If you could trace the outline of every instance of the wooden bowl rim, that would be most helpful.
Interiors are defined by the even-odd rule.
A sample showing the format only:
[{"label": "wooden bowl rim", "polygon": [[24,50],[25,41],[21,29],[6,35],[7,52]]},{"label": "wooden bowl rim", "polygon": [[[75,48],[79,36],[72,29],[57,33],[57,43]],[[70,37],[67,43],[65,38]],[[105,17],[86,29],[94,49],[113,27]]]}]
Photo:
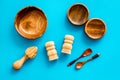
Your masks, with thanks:
[{"label": "wooden bowl rim", "polygon": [[[85,32],[89,38],[94,39],[99,39],[103,37],[106,32],[106,28],[107,30],[105,22],[101,19],[99,18],[93,18],[89,20],[85,25]],[[88,34],[87,29],[88,24],[92,21],[94,20],[98,20],[102,22],[104,26],[104,31],[105,29],[104,34],[97,38],[90,36],[90,34]]]},{"label": "wooden bowl rim", "polygon": [[[78,3],[74,4],[69,8],[67,13],[67,17],[70,22],[71,23],[76,26],[80,26],[84,24],[88,21],[89,17],[90,14],[88,9],[86,5],[81,3]],[[87,18],[88,16],[88,18],[85,23],[81,24],[76,24],[71,20],[70,19],[69,12],[70,14],[70,9],[75,6],[78,5],[83,6],[86,10],[86,11],[88,14]]]},{"label": "wooden bowl rim", "polygon": [[[42,9],[39,8],[35,6],[27,6],[23,8],[18,11],[15,17],[14,22],[15,28],[20,35],[24,38],[29,39],[36,39],[42,36],[45,32],[47,28],[48,22],[47,18],[45,14],[42,10]],[[38,34],[40,35],[36,37],[30,37],[26,36],[20,32],[18,28],[17,27],[19,26],[16,25],[17,19],[17,18],[19,15],[18,14],[22,11],[28,8],[34,8],[41,12],[43,14],[46,21],[46,24],[45,29],[42,34]]]}]

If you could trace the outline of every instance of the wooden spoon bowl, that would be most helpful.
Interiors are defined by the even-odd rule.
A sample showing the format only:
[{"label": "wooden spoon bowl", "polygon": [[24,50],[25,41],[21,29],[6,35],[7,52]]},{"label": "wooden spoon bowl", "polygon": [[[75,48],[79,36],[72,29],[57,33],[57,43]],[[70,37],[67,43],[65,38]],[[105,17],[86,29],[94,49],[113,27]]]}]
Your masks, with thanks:
[{"label": "wooden spoon bowl", "polygon": [[20,10],[16,16],[15,21],[15,27],[18,33],[22,36],[28,39],[35,39],[42,36],[46,29],[47,25],[47,19],[44,13],[41,9],[38,8],[33,6],[28,6],[30,7],[26,7],[21,10]]},{"label": "wooden spoon bowl", "polygon": [[90,20],[86,23],[85,28],[85,32],[88,36],[89,37],[93,39],[98,39],[102,37],[104,35],[106,31],[106,26],[104,22],[100,19],[96,18],[94,18]]},{"label": "wooden spoon bowl", "polygon": [[86,6],[82,4],[75,4],[73,5],[69,8],[68,13],[67,15],[68,19],[72,24],[77,25],[79,26],[84,24],[88,21],[89,13],[89,12]]}]

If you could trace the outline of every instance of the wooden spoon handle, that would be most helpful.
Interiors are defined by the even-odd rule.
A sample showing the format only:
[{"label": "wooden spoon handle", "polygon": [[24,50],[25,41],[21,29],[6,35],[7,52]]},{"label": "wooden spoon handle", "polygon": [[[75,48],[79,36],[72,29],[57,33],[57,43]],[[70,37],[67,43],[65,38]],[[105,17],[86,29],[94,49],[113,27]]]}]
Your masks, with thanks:
[{"label": "wooden spoon handle", "polygon": [[85,63],[95,59],[100,56],[100,54],[96,54],[89,59],[83,62],[85,62]]},{"label": "wooden spoon handle", "polygon": [[66,66],[71,66],[73,64],[78,60],[76,59],[72,61]]},{"label": "wooden spoon handle", "polygon": [[95,55],[91,58],[92,60],[100,56],[100,54],[97,54]]},{"label": "wooden spoon handle", "polygon": [[23,56],[22,58],[14,62],[13,67],[13,68],[17,70],[21,68],[24,63],[28,58],[27,56]]}]

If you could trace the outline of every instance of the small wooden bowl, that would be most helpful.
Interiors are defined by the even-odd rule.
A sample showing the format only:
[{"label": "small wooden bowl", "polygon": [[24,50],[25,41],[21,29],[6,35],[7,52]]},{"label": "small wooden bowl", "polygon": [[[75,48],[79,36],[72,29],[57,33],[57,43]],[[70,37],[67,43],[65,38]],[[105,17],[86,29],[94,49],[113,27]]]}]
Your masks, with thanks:
[{"label": "small wooden bowl", "polygon": [[38,8],[33,6],[28,6],[30,7],[26,7],[19,11],[17,15],[16,14],[15,23],[15,27],[18,33],[22,36],[28,39],[35,39],[42,36],[45,31],[47,27],[47,19],[44,13],[41,9]]},{"label": "small wooden bowl", "polygon": [[98,39],[102,37],[104,35],[106,31],[106,26],[104,22],[100,19],[96,18],[94,18],[90,20],[86,23],[85,28],[85,32],[88,36],[89,37],[93,39]]},{"label": "small wooden bowl", "polygon": [[69,8],[67,16],[69,20],[72,24],[77,25],[79,26],[84,24],[88,21],[89,13],[89,12],[86,6],[82,4],[75,4],[73,5]]}]

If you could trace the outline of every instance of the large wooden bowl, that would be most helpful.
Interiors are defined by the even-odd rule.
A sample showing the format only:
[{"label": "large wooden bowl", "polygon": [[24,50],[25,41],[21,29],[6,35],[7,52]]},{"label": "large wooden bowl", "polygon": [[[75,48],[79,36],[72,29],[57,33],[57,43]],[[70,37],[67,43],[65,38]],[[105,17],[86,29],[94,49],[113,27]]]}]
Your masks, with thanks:
[{"label": "large wooden bowl", "polygon": [[100,19],[96,18],[94,18],[90,20],[86,23],[85,28],[85,32],[90,38],[95,39],[99,39],[100,38],[105,34],[106,30],[106,26],[104,22]]},{"label": "large wooden bowl", "polygon": [[42,36],[46,29],[47,25],[47,19],[44,13],[41,9],[38,8],[33,6],[28,6],[30,7],[26,7],[21,10],[20,10],[16,16],[15,21],[15,27],[18,33],[22,36],[28,39],[35,39]]},{"label": "large wooden bowl", "polygon": [[67,15],[68,19],[72,24],[77,25],[79,26],[84,24],[88,21],[89,13],[89,12],[86,6],[82,4],[75,4],[73,5],[69,8],[68,13]]}]

